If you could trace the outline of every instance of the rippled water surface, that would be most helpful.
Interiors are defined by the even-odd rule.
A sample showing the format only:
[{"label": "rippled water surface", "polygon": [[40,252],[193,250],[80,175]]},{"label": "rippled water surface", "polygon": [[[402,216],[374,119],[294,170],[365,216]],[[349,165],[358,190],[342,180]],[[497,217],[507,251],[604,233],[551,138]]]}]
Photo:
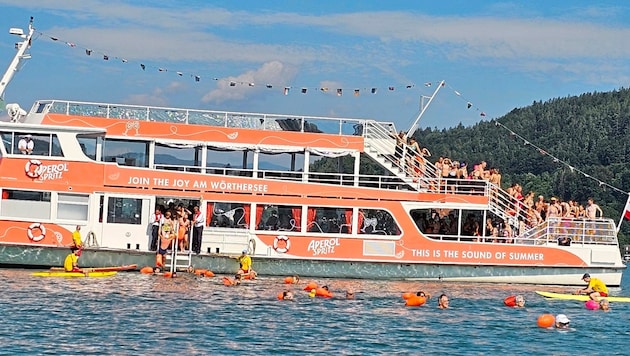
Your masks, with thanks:
[{"label": "rippled water surface", "polygon": [[[172,279],[136,273],[121,273],[111,278],[33,278],[27,270],[0,270],[0,320],[3,328],[0,334],[0,354],[142,354],[153,355],[176,354],[297,354],[316,353],[349,354],[547,354],[568,355],[589,353],[628,354],[630,303],[613,303],[609,312],[587,310],[581,301],[547,301],[533,292],[538,289],[565,292],[576,288],[506,285],[315,279],[320,285],[327,284],[336,295],[332,299],[310,298],[302,289],[308,280],[291,287],[296,293],[296,301],[278,301],[275,296],[287,287],[281,278],[263,277],[236,287],[223,287],[220,277],[201,278],[185,275]],[[537,317],[544,312],[568,314],[573,328],[566,332],[537,328]],[[400,293],[420,290],[428,291],[434,297],[422,307],[406,308]],[[524,294],[527,302],[526,309],[513,309],[503,306],[502,299],[516,293]],[[436,309],[436,299],[441,292],[450,295],[451,309]],[[613,289],[611,294],[630,295],[630,283],[626,273],[622,289]],[[357,294],[357,300],[344,300],[345,289],[353,289]]]}]

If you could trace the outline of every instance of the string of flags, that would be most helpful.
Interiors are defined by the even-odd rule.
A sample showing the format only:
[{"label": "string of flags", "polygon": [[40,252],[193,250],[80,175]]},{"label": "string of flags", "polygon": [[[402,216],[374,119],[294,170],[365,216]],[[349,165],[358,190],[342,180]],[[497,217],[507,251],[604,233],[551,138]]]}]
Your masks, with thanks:
[{"label": "string of flags", "polygon": [[[349,92],[356,97],[360,96],[362,92],[370,94],[376,94],[380,91],[393,92],[399,89],[405,89],[407,90],[416,88],[416,84],[408,84],[401,87],[393,85],[387,86],[383,90],[379,87],[375,86],[363,88],[331,88],[327,87],[291,86],[278,85],[271,83],[265,83],[264,87],[270,89],[278,86],[282,88],[282,92],[286,97],[294,89],[299,93],[306,94],[310,91],[326,93],[330,92],[335,94],[340,97],[345,93]],[[550,157],[554,163],[562,164],[569,168],[571,172],[576,172],[581,174],[586,178],[591,179],[598,182],[599,186],[607,187],[615,191],[627,194],[628,193],[620,189],[598,179],[562,160],[545,150],[536,145],[498,121],[495,121],[495,125],[508,131],[510,136],[520,139],[525,145],[533,147],[542,155]],[[213,77],[206,77],[199,74],[190,73],[186,73],[182,71],[175,71],[162,67],[153,67],[141,62],[140,61],[139,66],[143,71],[151,70],[155,70],[159,72],[170,72],[174,73],[180,77],[190,77],[196,82],[200,82],[202,78],[217,81],[229,81],[229,87],[244,86],[255,87],[258,83],[232,80]],[[115,56],[111,56],[104,52],[96,51],[90,48],[82,47],[73,42],[62,40],[57,37],[38,32],[39,36],[44,36],[55,42],[61,42],[72,48],[78,48],[83,50],[87,56],[101,57],[103,61],[117,60],[123,63],[130,63],[126,58]],[[442,85],[446,86],[459,98],[464,101],[467,109],[476,111],[480,117],[487,117],[486,113],[462,95],[462,93],[443,81]],[[424,83],[423,87],[431,87],[434,83],[430,81]]]}]

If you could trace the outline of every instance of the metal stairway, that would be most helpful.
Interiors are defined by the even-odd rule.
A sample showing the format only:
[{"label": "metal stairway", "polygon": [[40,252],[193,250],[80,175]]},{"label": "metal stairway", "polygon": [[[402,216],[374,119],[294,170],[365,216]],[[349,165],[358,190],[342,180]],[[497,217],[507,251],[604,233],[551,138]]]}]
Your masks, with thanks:
[{"label": "metal stairway", "polygon": [[170,272],[181,271],[186,271],[192,266],[191,262],[192,256],[192,251],[190,248],[186,253],[181,253],[181,251],[178,251],[178,246],[177,239],[174,239],[171,244],[171,251],[165,257],[165,266],[168,266],[170,268]]}]

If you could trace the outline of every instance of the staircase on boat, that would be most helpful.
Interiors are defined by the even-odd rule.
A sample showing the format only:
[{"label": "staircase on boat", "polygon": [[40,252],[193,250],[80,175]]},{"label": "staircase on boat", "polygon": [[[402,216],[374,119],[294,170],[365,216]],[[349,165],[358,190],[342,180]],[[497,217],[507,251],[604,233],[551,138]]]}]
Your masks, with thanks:
[{"label": "staircase on boat", "polygon": [[170,272],[183,271],[188,271],[191,266],[192,266],[191,262],[192,256],[192,250],[188,248],[188,251],[179,251],[177,239],[174,239],[172,242],[170,253],[167,253],[165,257],[165,266],[168,266]]}]

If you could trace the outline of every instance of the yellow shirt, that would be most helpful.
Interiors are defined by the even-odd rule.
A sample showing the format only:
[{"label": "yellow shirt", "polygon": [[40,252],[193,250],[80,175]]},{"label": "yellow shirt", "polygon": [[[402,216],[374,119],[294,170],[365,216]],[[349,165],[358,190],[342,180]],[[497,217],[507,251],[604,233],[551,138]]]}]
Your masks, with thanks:
[{"label": "yellow shirt", "polygon": [[238,260],[240,264],[240,268],[245,271],[249,271],[251,269],[252,263],[251,257],[247,255],[243,255],[239,257]]},{"label": "yellow shirt", "polygon": [[599,292],[603,292],[607,294],[608,294],[608,290],[605,284],[600,280],[596,278],[591,278],[588,287],[589,287],[594,291]]},{"label": "yellow shirt", "polygon": [[69,272],[73,270],[74,266],[78,261],[78,255],[77,257],[74,253],[70,253],[65,259],[64,263],[64,267],[65,271]]},{"label": "yellow shirt", "polygon": [[82,245],[81,236],[79,231],[77,230],[75,230],[72,234],[73,244],[77,247],[81,247]]}]

